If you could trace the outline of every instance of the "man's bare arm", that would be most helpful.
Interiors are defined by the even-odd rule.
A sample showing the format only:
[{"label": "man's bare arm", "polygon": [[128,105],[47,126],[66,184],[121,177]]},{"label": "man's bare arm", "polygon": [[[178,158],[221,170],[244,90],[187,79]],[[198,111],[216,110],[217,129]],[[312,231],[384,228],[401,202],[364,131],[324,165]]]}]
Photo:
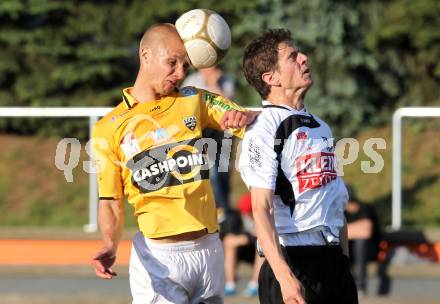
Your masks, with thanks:
[{"label": "man's bare arm", "polygon": [[102,242],[102,247],[93,257],[92,264],[98,277],[105,279],[110,279],[117,274],[111,269],[116,259],[116,254],[119,243],[122,236],[124,225],[124,216],[123,199],[116,200],[99,200],[99,216],[98,218]]},{"label": "man's bare arm", "polygon": [[363,218],[347,224],[348,232],[348,238],[349,240],[354,239],[368,239],[372,237],[373,231],[373,224],[371,219],[367,218]]},{"label": "man's bare arm", "polygon": [[273,210],[273,190],[251,187],[252,207],[255,224],[256,234],[259,242],[280,286],[284,303],[288,304],[293,303],[305,303],[302,285],[301,284],[294,275],[285,260],[278,239],[278,235],[275,228]]}]

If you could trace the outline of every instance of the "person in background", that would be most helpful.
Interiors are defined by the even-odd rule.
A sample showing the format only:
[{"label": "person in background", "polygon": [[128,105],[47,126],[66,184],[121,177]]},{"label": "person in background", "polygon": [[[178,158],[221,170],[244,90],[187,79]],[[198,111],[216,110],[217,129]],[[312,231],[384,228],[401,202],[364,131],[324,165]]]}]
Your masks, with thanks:
[{"label": "person in background", "polygon": [[358,290],[359,295],[367,294],[367,265],[368,261],[373,261],[377,260],[377,256],[379,249],[379,243],[381,239],[381,234],[376,213],[373,206],[363,203],[359,201],[354,190],[350,185],[346,185],[348,191],[349,197],[348,203],[345,209],[345,214],[347,222],[349,244],[350,260],[352,271]]},{"label": "person in background", "polygon": [[236,281],[236,268],[238,260],[245,260],[253,263],[253,268],[252,275],[243,293],[244,296],[251,297],[256,296],[258,292],[258,277],[260,269],[264,259],[257,254],[256,249],[256,240],[254,228],[254,221],[252,215],[251,194],[246,192],[240,199],[238,206],[241,222],[240,226],[237,230],[226,233],[223,238],[223,242],[225,257],[225,278],[226,282],[225,287],[225,295],[229,296],[237,294],[235,281]]},{"label": "person in background", "polygon": [[[211,128],[203,130],[203,138],[211,138],[215,140],[217,144],[217,151],[215,160],[211,160],[214,164],[210,171],[210,180],[213,190],[217,206],[220,210],[219,213],[223,215],[222,218],[226,217],[231,214],[229,199],[230,187],[230,151],[226,151],[229,155],[221,155],[222,149],[222,141],[225,137],[225,133]],[[229,99],[233,99],[235,90],[235,85],[233,80],[221,70],[220,66],[215,66],[209,68],[201,69],[187,76],[182,83],[182,87],[192,86],[206,90],[220,95]]]},{"label": "person in background", "polygon": [[229,99],[233,99],[235,92],[235,84],[232,78],[231,78],[223,72],[219,66],[214,66],[209,68],[201,69],[188,75],[182,83],[182,86],[194,86],[206,90],[210,91],[214,93],[225,97]]}]

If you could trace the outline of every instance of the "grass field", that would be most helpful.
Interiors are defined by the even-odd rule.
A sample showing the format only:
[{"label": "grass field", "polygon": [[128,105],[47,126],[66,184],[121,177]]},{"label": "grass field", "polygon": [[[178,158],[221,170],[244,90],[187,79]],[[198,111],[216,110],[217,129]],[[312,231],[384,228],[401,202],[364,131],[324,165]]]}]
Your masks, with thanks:
[{"label": "grass field", "polygon": [[[85,142],[81,143],[81,155],[78,165],[72,172],[73,183],[66,182],[63,172],[57,169],[54,162],[58,138],[45,138],[38,136],[29,137],[2,134],[0,140],[0,226],[79,226],[88,222],[88,176],[83,169],[83,161],[88,160],[84,149]],[[403,162],[404,202],[404,225],[414,227],[440,227],[440,210],[439,206],[440,188],[440,124],[434,120],[426,124],[412,124],[404,130]],[[383,225],[390,225],[391,185],[391,152],[392,144],[390,127],[368,130],[357,137],[361,152],[355,162],[344,167],[345,180],[354,185],[359,197],[366,202],[376,205]],[[383,157],[385,162],[383,170],[376,174],[366,174],[361,171],[360,162],[370,160],[362,151],[363,145],[367,139],[372,137],[384,138],[387,144],[386,150],[377,150]],[[232,188],[231,201],[233,205],[246,190],[238,174],[234,171],[231,182]],[[131,226],[135,225],[131,206],[126,206],[127,225]]]}]

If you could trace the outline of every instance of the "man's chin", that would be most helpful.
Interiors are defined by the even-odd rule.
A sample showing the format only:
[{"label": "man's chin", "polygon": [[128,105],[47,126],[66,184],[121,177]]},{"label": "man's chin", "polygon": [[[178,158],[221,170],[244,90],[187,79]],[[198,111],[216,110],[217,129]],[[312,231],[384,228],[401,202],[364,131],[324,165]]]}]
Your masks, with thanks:
[{"label": "man's chin", "polygon": [[312,76],[308,76],[305,80],[304,78],[305,82],[305,86],[307,87],[311,87],[312,86],[314,82],[312,78],[310,77]]},{"label": "man's chin", "polygon": [[161,93],[162,96],[166,95],[170,95],[172,93],[176,90],[176,87],[174,86],[168,86],[164,88],[163,89]]}]

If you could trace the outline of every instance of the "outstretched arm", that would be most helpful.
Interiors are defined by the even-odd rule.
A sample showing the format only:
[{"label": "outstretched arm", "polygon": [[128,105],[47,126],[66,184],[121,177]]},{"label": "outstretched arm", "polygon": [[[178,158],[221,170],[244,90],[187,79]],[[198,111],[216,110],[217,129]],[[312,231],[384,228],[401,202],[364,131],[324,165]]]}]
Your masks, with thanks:
[{"label": "outstretched arm", "polygon": [[251,187],[252,207],[257,237],[259,242],[276,278],[280,285],[284,303],[289,304],[294,303],[305,304],[304,295],[304,290],[299,280],[295,277],[285,259],[284,259],[278,239],[278,235],[275,228],[273,210],[273,191],[268,189],[259,188],[255,187]]},{"label": "outstretched arm", "polygon": [[119,199],[115,200],[99,200],[99,223],[102,242],[102,248],[98,251],[97,251],[93,257],[92,262],[96,275],[101,278],[106,279],[111,279],[112,277],[117,275],[111,268],[116,259],[116,254],[119,242],[122,236],[124,224],[124,218],[123,199]]}]

